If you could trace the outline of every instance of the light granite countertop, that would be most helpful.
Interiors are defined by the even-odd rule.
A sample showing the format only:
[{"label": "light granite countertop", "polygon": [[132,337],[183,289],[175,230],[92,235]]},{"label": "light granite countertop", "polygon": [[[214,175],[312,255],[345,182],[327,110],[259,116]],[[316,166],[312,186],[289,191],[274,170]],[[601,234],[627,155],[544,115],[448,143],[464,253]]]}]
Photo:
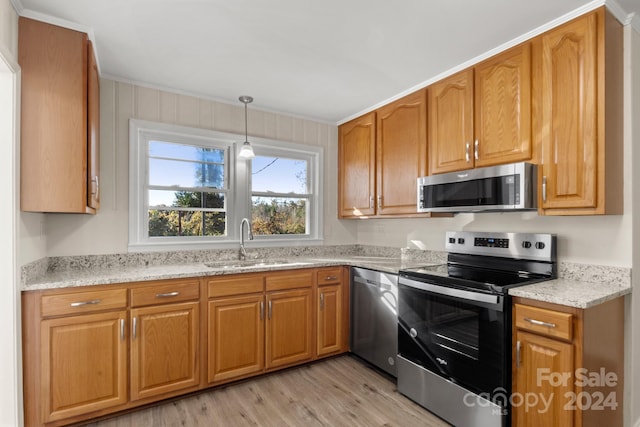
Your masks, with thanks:
[{"label": "light granite countertop", "polygon": [[[67,288],[120,283],[207,276],[292,269],[325,267],[343,265],[361,267],[396,274],[404,268],[446,263],[446,256],[444,252],[356,245],[325,247],[275,248],[255,250],[248,256],[248,261],[280,259],[286,261],[279,264],[254,265],[245,267],[224,267],[223,264],[239,264],[236,251],[223,250],[137,254],[120,254],[51,258],[38,261],[22,267],[22,291]],[[631,268],[565,263],[558,265],[558,279],[510,289],[510,295],[579,308],[588,308],[631,293]],[[207,266],[213,262],[215,266]]]},{"label": "light granite countertop", "polygon": [[618,281],[620,282],[599,282],[565,279],[556,279],[510,289],[509,294],[514,296],[563,305],[583,309],[589,308],[605,302],[631,293],[631,286],[630,282]]}]

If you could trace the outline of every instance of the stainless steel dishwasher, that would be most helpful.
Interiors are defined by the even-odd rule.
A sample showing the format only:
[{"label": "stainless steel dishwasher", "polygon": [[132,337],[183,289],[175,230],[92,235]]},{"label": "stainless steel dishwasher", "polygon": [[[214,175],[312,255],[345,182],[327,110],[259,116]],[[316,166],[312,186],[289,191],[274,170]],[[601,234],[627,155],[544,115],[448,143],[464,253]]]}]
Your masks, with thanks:
[{"label": "stainless steel dishwasher", "polygon": [[351,267],[351,274],[350,341],[351,352],[393,376],[397,377],[396,359],[397,355],[397,288],[397,275],[358,267]]}]

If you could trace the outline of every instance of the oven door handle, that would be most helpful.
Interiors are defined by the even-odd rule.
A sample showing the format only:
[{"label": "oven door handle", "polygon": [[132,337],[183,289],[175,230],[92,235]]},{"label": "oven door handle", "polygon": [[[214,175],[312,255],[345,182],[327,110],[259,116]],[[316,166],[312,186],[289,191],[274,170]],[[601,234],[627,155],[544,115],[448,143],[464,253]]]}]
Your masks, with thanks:
[{"label": "oven door handle", "polygon": [[478,302],[497,305],[500,303],[500,296],[489,294],[476,292],[443,286],[436,285],[429,283],[409,279],[401,276],[399,279],[399,284],[422,290],[428,292],[472,302]]}]

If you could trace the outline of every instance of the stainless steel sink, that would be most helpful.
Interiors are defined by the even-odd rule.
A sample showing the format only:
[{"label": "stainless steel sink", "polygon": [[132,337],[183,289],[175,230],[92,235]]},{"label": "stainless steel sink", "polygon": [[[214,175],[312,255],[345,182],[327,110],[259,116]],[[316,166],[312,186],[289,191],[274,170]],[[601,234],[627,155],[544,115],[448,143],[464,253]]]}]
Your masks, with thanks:
[{"label": "stainless steel sink", "polygon": [[281,267],[305,265],[311,264],[309,262],[297,261],[291,261],[284,259],[256,259],[254,260],[247,260],[241,261],[237,260],[217,261],[205,263],[207,267],[219,269],[244,269],[270,267]]}]

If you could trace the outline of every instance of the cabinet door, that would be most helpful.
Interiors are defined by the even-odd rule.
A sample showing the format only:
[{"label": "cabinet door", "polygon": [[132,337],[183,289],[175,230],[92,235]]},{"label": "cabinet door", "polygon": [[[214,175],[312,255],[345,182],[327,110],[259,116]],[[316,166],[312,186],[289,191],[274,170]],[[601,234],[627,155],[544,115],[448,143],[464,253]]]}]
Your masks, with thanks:
[{"label": "cabinet door", "polygon": [[88,61],[87,34],[23,17],[19,18],[18,61],[21,67],[21,209],[27,211],[73,213],[96,213],[88,206],[87,171],[87,79]]},{"label": "cabinet door", "polygon": [[417,209],[416,194],[416,182],[418,177],[427,176],[427,137],[426,90],[421,90],[381,108],[377,112],[376,134],[377,210],[377,215],[415,214]]},{"label": "cabinet door", "polygon": [[528,160],[532,159],[531,126],[531,51],[529,43],[525,43],[498,55],[480,64],[475,67],[475,135],[474,148],[475,166],[480,167]]},{"label": "cabinet door", "polygon": [[338,161],[339,181],[338,185],[339,199],[339,217],[355,217],[375,214],[374,198],[376,193],[375,182],[375,113],[370,113],[366,115],[344,124],[339,127],[339,157]]},{"label": "cabinet door", "polygon": [[45,422],[55,421],[127,403],[127,346],[125,329],[126,311],[108,312],[109,313],[89,314],[45,320],[41,322],[41,332],[42,400]]},{"label": "cabinet door", "polygon": [[[575,380],[573,365],[573,344],[547,338],[518,330],[516,334],[516,345],[520,347],[519,358],[516,351],[516,372],[514,386],[514,396],[523,397],[523,404],[514,404],[512,417],[516,420],[517,427],[552,426],[572,427],[574,411],[566,409],[565,405],[570,402],[569,395],[573,390],[573,384]],[[537,406],[528,406],[524,404],[529,401],[525,398],[533,393],[539,398]]]},{"label": "cabinet door", "polygon": [[131,349],[131,401],[185,389],[199,385],[198,341],[199,333],[199,302],[191,302],[148,307],[131,310],[132,322]]},{"label": "cabinet door", "polygon": [[88,196],[88,206],[93,209],[98,210],[100,203],[100,184],[99,180],[100,170],[100,117],[99,92],[100,92],[98,71],[93,48],[91,41],[88,41],[88,96],[88,103],[87,107],[88,119],[88,131],[87,176],[87,184],[89,189]]},{"label": "cabinet door", "polygon": [[329,285],[317,287],[317,299],[318,303],[317,312],[317,356],[321,356],[342,351],[342,330],[343,326],[342,313],[342,285]]},{"label": "cabinet door", "polygon": [[311,360],[313,356],[312,343],[313,324],[312,309],[312,288],[268,293],[267,298],[266,349],[266,368],[268,369],[300,362]]},{"label": "cabinet door", "polygon": [[221,298],[217,298],[209,301],[208,322],[208,383],[219,382],[260,372],[264,370],[264,323],[265,303],[263,294]]},{"label": "cabinet door", "polygon": [[540,45],[539,63],[534,72],[539,89],[537,93],[536,124],[542,151],[542,179],[541,208],[596,208],[598,163],[597,112],[597,15],[592,13],[543,34],[538,41]]},{"label": "cabinet door", "polygon": [[447,172],[474,168],[473,143],[474,130],[473,101],[473,69],[468,69],[431,85],[428,89],[428,108],[429,156],[430,174]]}]

